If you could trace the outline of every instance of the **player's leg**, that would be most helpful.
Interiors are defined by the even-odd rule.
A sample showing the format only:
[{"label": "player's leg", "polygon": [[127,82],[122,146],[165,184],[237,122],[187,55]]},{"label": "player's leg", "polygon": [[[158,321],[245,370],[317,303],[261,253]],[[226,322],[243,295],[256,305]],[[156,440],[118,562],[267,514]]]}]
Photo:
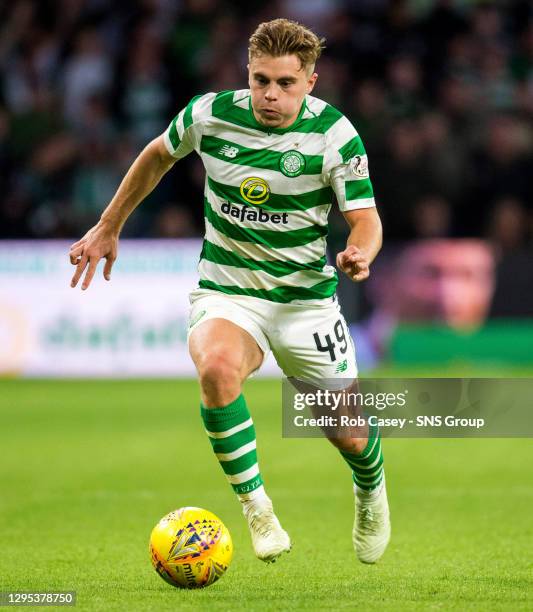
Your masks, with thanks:
[{"label": "player's leg", "polygon": [[[345,379],[347,388],[358,377],[353,343],[338,305],[334,303],[326,306],[304,308],[292,306],[283,307],[283,315],[277,318],[278,329],[272,335],[272,349],[280,366],[287,376],[322,387],[341,389]],[[350,436],[328,431],[326,436],[339,451],[351,470],[356,501],[356,514],[353,532],[353,542],[358,558],[365,563],[374,563],[382,556],[390,538],[390,518],[386,492],[380,434],[377,428],[364,425]]]},{"label": "player's leg", "polygon": [[[283,552],[290,550],[290,540],[273,512],[272,503],[265,491],[257,458],[255,428],[242,391],[242,384],[249,375],[260,367],[264,354],[258,343],[250,333],[238,325],[224,318],[210,318],[193,328],[189,338],[189,350],[198,371],[202,398],[201,414],[213,449],[219,462],[241,503],[251,531],[253,545],[257,556],[264,561],[272,561]],[[257,334],[252,322],[248,321],[247,326]],[[216,305],[211,304],[210,315],[215,313]],[[225,308],[231,307],[228,302]]]},{"label": "player's leg", "polygon": [[378,426],[368,426],[367,432],[355,435],[364,437],[351,438],[342,436],[329,438],[330,442],[339,449],[342,456],[352,471],[353,484],[355,499],[355,517],[352,535],[354,547],[359,560],[365,563],[375,563],[383,555],[390,539],[391,530],[389,509],[386,489],[380,433]]},{"label": "player's leg", "polygon": [[259,368],[263,360],[263,353],[258,344],[250,334],[241,327],[230,321],[223,318],[211,318],[202,323],[191,332],[189,339],[189,351],[198,372],[200,385],[202,405],[207,410],[231,403],[238,398],[241,392],[242,384],[250,374]]}]

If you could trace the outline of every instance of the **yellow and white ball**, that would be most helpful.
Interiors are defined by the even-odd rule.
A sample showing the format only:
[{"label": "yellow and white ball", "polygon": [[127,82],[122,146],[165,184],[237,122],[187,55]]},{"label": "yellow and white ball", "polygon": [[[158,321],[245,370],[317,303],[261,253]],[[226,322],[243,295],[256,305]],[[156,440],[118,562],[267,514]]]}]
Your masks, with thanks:
[{"label": "yellow and white ball", "polygon": [[183,507],[168,514],[162,518],[152,531],[150,539],[150,553],[152,564],[159,575],[168,583],[178,588],[201,588],[214,583],[226,572],[232,559],[233,545],[229,531],[218,517],[205,509],[193,507]]}]

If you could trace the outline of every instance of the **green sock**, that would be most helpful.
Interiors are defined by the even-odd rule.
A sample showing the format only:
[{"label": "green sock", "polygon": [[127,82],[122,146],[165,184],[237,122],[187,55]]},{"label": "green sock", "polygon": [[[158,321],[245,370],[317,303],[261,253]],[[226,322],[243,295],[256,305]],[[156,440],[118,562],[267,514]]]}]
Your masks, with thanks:
[{"label": "green sock", "polygon": [[257,459],[255,430],[252,419],[244,398],[242,394],[226,406],[208,409],[201,405],[201,414],[211,445],[228,480],[241,501],[252,499],[265,495],[262,478],[260,473]]},{"label": "green sock", "polygon": [[381,484],[383,477],[383,457],[379,430],[378,426],[369,426],[368,443],[362,453],[358,454],[354,454],[344,451],[340,451],[342,456],[351,468],[353,472],[353,479],[358,488],[367,491],[371,491],[377,488]]}]

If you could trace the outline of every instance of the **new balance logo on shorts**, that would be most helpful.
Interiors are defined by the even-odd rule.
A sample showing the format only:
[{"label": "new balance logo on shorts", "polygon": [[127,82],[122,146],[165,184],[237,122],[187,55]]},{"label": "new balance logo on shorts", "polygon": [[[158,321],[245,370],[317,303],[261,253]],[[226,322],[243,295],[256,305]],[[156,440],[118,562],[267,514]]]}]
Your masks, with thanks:
[{"label": "new balance logo on shorts", "polygon": [[337,364],[335,371],[335,373],[340,373],[345,372],[348,368],[348,364],[346,359]]},{"label": "new balance logo on shorts", "polygon": [[260,208],[256,208],[248,206],[239,207],[231,204],[226,201],[222,204],[220,211],[225,214],[240,220],[241,222],[245,220],[250,221],[256,221],[265,223],[270,222],[274,224],[288,224],[288,213],[270,213]]}]

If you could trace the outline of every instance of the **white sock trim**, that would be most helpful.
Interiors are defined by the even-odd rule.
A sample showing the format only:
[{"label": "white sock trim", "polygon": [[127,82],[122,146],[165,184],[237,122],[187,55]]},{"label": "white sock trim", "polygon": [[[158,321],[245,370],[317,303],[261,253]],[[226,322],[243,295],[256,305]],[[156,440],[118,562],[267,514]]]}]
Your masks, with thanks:
[{"label": "white sock trim", "polygon": [[263,502],[270,501],[270,499],[266,493],[265,489],[263,485],[252,491],[247,493],[237,494],[238,497],[241,503],[253,501],[257,503],[261,503]]}]

